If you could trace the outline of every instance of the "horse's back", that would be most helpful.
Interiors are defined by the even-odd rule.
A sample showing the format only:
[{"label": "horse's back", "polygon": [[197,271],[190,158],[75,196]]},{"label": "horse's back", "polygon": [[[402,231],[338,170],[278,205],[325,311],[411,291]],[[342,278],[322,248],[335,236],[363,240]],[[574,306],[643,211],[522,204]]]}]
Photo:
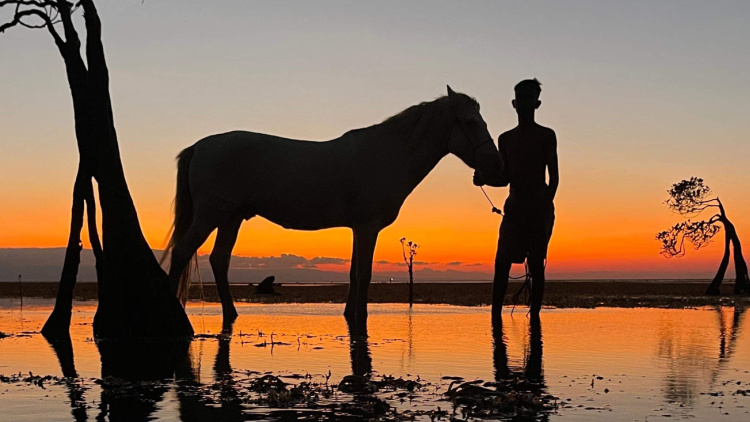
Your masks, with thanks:
[{"label": "horse's back", "polygon": [[239,213],[245,218],[255,215],[261,215],[285,227],[304,229],[315,229],[333,225],[343,217],[336,215],[346,211],[346,198],[351,186],[351,175],[354,169],[346,151],[347,145],[341,142],[331,141],[321,142],[296,140],[258,133],[237,131],[207,137],[195,143],[190,168],[190,185],[196,207],[223,212]]}]

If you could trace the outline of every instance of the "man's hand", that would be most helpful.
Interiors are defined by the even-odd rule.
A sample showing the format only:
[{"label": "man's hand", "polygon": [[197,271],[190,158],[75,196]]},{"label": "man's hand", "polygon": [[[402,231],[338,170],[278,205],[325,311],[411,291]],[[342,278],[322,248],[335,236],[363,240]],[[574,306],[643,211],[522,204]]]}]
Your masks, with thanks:
[{"label": "man's hand", "polygon": [[478,171],[475,170],[473,177],[473,184],[476,186],[482,186],[486,184],[485,180]]}]

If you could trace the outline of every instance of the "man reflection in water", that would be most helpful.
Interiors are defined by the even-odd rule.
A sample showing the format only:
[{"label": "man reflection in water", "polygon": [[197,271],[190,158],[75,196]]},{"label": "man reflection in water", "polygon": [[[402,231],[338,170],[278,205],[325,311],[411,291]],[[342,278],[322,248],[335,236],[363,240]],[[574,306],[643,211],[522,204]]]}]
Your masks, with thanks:
[{"label": "man reflection in water", "polygon": [[[539,316],[531,316],[529,323],[529,342],[528,347],[524,361],[523,374],[527,380],[538,384],[539,391],[545,387],[544,382],[543,363],[543,347],[541,326],[541,322]],[[492,319],[493,351],[493,364],[495,372],[495,381],[499,382],[508,379],[520,376],[519,371],[514,371],[510,369],[506,341],[503,325],[502,317]]]},{"label": "man reflection in water", "polygon": [[[486,185],[498,187],[510,185],[510,193],[504,205],[504,215],[500,230],[495,265],[492,317],[499,317],[508,284],[509,273],[513,263],[522,263],[526,260],[531,279],[531,313],[537,315],[541,309],[545,280],[544,272],[548,245],[554,221],[554,207],[553,202],[559,183],[559,179],[556,136],[554,131],[535,122],[535,112],[541,104],[539,100],[541,85],[537,79],[522,80],[515,87],[515,99],[511,102],[518,115],[518,124],[515,128],[500,135],[498,142],[498,148],[503,159],[504,167],[503,173],[490,180],[477,171],[474,175],[474,184],[478,186]],[[548,172],[549,183],[545,180]]]}]

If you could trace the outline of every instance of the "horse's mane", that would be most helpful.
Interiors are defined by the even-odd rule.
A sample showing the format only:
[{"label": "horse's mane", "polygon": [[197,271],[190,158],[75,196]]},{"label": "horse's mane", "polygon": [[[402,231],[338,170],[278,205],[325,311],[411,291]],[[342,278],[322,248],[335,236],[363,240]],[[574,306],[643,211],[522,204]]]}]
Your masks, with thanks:
[{"label": "horse's mane", "polygon": [[411,106],[400,112],[384,120],[381,124],[397,123],[403,120],[410,120],[424,112],[427,107],[434,105],[447,105],[449,98],[448,96],[443,96],[431,101],[427,101]]},{"label": "horse's mane", "polygon": [[[479,108],[479,105],[476,100],[464,94],[455,94],[461,98],[455,99],[446,95],[431,101],[427,101],[411,106],[400,112],[386,119],[382,122],[368,127],[348,131],[344,136],[352,134],[356,132],[373,129],[381,127],[391,131],[405,133],[412,137],[420,135],[426,130],[435,127],[431,122],[433,116],[442,114],[441,112],[449,108],[451,103],[455,101],[469,101]],[[425,114],[432,111],[431,115]]]}]

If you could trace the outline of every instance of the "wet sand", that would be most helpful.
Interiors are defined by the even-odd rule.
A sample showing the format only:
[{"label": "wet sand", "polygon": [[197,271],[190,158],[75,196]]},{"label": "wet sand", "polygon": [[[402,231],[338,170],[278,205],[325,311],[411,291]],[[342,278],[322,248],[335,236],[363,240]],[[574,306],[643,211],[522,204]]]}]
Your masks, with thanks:
[{"label": "wet sand", "polygon": [[[750,297],[732,297],[734,282],[725,282],[722,286],[722,297],[704,296],[709,281],[640,280],[636,281],[610,280],[580,281],[547,281],[544,305],[563,308],[578,307],[660,307],[677,308],[739,303],[750,304]],[[276,295],[256,294],[254,286],[242,285],[232,285],[231,290],[236,301],[254,303],[345,303],[348,288],[346,284],[305,285],[283,284],[276,287]],[[489,305],[492,288],[491,283],[472,282],[468,283],[416,283],[414,287],[415,303],[472,306]],[[370,303],[406,303],[408,299],[408,283],[372,283],[370,289]],[[23,297],[54,298],[57,291],[57,282],[23,282]],[[214,283],[206,283],[202,286],[193,284],[191,291],[191,300],[219,301]],[[90,283],[77,283],[74,296],[77,300],[97,300],[97,285]],[[0,297],[11,298],[20,296],[18,283],[0,283]],[[505,303],[511,304],[511,297],[521,286],[521,281],[511,281]]]}]

